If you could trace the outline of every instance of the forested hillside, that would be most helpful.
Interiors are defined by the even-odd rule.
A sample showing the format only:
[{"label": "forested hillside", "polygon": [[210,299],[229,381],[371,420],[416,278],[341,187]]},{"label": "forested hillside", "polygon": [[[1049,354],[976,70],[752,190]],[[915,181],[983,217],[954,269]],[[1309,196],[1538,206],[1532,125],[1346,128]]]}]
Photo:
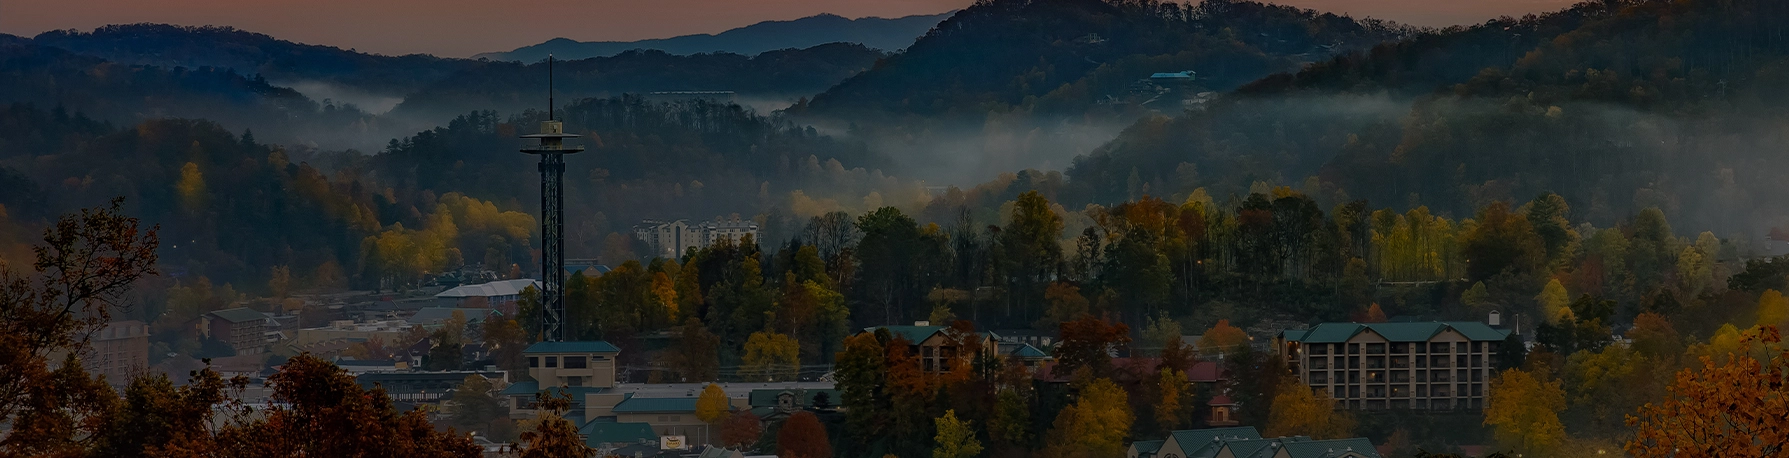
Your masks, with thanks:
[{"label": "forested hillside", "polygon": [[[1299,69],[1299,65],[1404,36],[1406,28],[1386,23],[1254,2],[1222,0],[1187,4],[1155,1],[1081,0],[1060,1],[986,0],[958,12],[904,51],[788,110],[801,121],[852,132],[882,151],[898,152],[906,171],[931,181],[959,184],[981,181],[992,175],[1027,168],[1064,169],[1072,158],[1110,140],[1125,125],[1153,113],[1177,113],[1200,102],[1208,92],[1225,91],[1269,74]],[[1154,73],[1190,72],[1190,81],[1157,84],[1149,79]]]},{"label": "forested hillside", "polygon": [[1195,5],[1150,1],[1073,0],[1069,1],[983,0],[951,17],[899,55],[815,97],[804,113],[853,117],[862,114],[969,115],[1051,101],[1063,105],[1041,107],[1077,112],[1104,95],[1123,92],[1127,84],[1156,72],[1196,70],[1199,84],[1211,90],[1226,90],[1274,72],[1296,69],[1301,62],[1319,59],[1336,52],[1367,47],[1399,36],[1401,29],[1380,22],[1361,22],[1335,15],[1247,1],[1211,1]]},{"label": "forested hillside", "polygon": [[853,43],[888,52],[903,49],[950,14],[918,15],[895,18],[868,17],[851,19],[831,14],[822,14],[788,21],[766,21],[713,34],[701,34],[623,42],[617,41],[581,42],[565,38],[559,38],[509,51],[480,54],[473,57],[504,61],[533,62],[546,59],[550,55],[569,60],[611,56],[633,50],[657,50],[678,55],[709,53],[730,53],[750,56],[769,51],[809,47],[831,43]]},{"label": "forested hillside", "polygon": [[[615,56],[556,62],[556,93],[564,100],[617,97],[625,93],[644,93],[662,91],[734,91],[741,102],[767,100],[780,107],[787,104],[776,101],[793,100],[819,91],[868,68],[883,56],[881,52],[860,45],[835,43],[800,49],[771,51],[751,56],[723,53],[679,56],[656,50],[633,50]],[[545,62],[515,63],[499,62],[456,74],[411,94],[394,110],[393,115],[412,117],[490,109],[507,112],[544,107],[547,84]]]},{"label": "forested hillside", "polygon": [[281,85],[310,81],[320,81],[372,92],[400,96],[453,73],[482,65],[477,60],[447,59],[426,55],[383,56],[326,46],[296,43],[257,33],[226,27],[189,27],[161,24],[129,24],[100,27],[88,32],[58,30],[42,33],[31,39],[36,44],[60,48],[122,64],[194,69],[209,67],[232,70],[239,74],[256,75]]},{"label": "forested hillside", "polygon": [[1408,208],[1426,204],[1440,213],[1462,215],[1490,201],[1518,199],[1544,191],[1559,192],[1586,220],[1603,225],[1647,207],[1661,207],[1698,227],[1757,236],[1789,213],[1784,201],[1781,126],[1789,121],[1780,87],[1789,82],[1789,44],[1783,27],[1771,20],[1789,11],[1778,1],[1613,1],[1584,4],[1564,12],[1428,33],[1409,41],[1339,58],[1298,73],[1267,78],[1203,110],[1175,118],[1153,118],[1130,127],[1122,137],[1079,160],[1069,172],[1074,188],[1092,201],[1116,201],[1143,194],[1184,195],[1200,185],[1218,194],[1241,192],[1262,183],[1294,184],[1338,199],[1363,198]]},{"label": "forested hillside", "polygon": [[0,85],[9,89],[0,93],[0,104],[29,103],[42,107],[58,107],[122,125],[131,125],[144,120],[175,117],[212,119],[226,122],[233,131],[258,127],[265,138],[281,143],[330,145],[340,147],[357,140],[368,140],[377,126],[369,115],[350,105],[320,104],[290,89],[271,85],[264,78],[247,76],[222,68],[169,68],[141,65],[125,65],[15,38],[0,41]]}]

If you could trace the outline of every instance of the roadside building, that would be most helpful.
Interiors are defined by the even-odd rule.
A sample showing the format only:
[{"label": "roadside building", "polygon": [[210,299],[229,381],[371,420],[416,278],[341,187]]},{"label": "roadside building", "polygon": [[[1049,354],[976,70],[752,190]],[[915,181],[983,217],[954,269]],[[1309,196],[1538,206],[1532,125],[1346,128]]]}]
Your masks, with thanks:
[{"label": "roadside building", "polygon": [[692,248],[701,248],[725,241],[740,243],[749,236],[755,242],[758,237],[759,229],[757,223],[746,220],[722,220],[718,219],[714,221],[692,223],[687,220],[662,221],[656,220],[647,220],[634,227],[635,237],[648,245],[652,256],[670,259],[676,259]]},{"label": "roadside building", "polygon": [[438,293],[433,297],[451,302],[453,307],[464,308],[485,308],[494,309],[506,314],[515,314],[516,301],[520,300],[521,293],[529,287],[540,288],[540,282],[532,279],[511,279],[478,284],[457,286]]},{"label": "roadside building", "polygon": [[201,330],[204,335],[227,344],[239,355],[259,354],[265,351],[268,345],[269,317],[264,313],[246,308],[234,308],[210,312],[201,316]]},{"label": "roadside building", "polygon": [[112,322],[93,335],[91,353],[82,359],[84,367],[91,373],[103,375],[110,384],[117,385],[128,384],[133,376],[148,369],[149,338],[148,325],[140,321],[128,320]]},{"label": "roadside building", "polygon": [[1336,399],[1338,408],[1369,410],[1398,409],[1433,410],[1477,410],[1483,407],[1488,381],[1497,365],[1496,356],[1500,346],[1510,331],[1494,329],[1482,322],[1402,322],[1398,323],[1322,323],[1308,330],[1284,331],[1275,341],[1278,351],[1301,382]]}]

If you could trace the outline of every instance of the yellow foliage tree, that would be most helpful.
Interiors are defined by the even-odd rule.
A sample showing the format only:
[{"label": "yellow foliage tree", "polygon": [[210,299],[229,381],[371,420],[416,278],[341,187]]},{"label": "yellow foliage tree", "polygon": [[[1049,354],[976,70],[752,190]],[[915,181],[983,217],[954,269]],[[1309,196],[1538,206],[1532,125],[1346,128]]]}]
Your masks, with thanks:
[{"label": "yellow foliage tree", "polygon": [[1090,382],[1080,390],[1077,402],[1063,409],[1055,420],[1042,456],[1066,458],[1075,457],[1111,458],[1123,456],[1125,452],[1124,443],[1129,434],[1134,419],[1124,390],[1108,379],[1100,378]]},{"label": "yellow foliage tree", "polygon": [[669,317],[674,321],[678,321],[679,311],[678,297],[674,281],[666,273],[661,271],[654,274],[651,286],[652,294],[659,305],[665,308],[667,317]]},{"label": "yellow foliage tree", "polygon": [[1548,453],[1566,439],[1564,428],[1557,414],[1565,408],[1565,393],[1559,380],[1544,380],[1520,369],[1508,369],[1492,380],[1483,424],[1494,427],[1494,437],[1505,446],[1522,453]]},{"label": "yellow foliage tree", "polygon": [[731,410],[731,406],[727,395],[719,385],[711,383],[704,388],[697,401],[695,413],[698,419],[706,423],[715,424],[726,418]]},{"label": "yellow foliage tree", "polygon": [[1558,279],[1552,279],[1535,298],[1540,305],[1545,317],[1551,323],[1555,324],[1572,321],[1573,316],[1569,306],[1571,301],[1568,293],[1562,284]]},{"label": "yellow foliage tree", "polygon": [[937,432],[934,438],[937,445],[933,451],[933,458],[973,458],[981,452],[983,447],[976,438],[977,433],[971,426],[971,422],[958,419],[953,410],[947,410],[943,416],[936,418],[934,422]]},{"label": "yellow foliage tree", "polygon": [[196,212],[202,210],[205,203],[206,183],[197,163],[187,162],[181,167],[181,177],[176,184],[176,190],[182,203],[188,211]]},{"label": "yellow foliage tree", "polygon": [[1171,368],[1162,368],[1158,373],[1158,390],[1161,398],[1156,406],[1155,419],[1159,427],[1165,431],[1171,431],[1179,428],[1182,424],[1183,412],[1185,408],[1182,398],[1188,398],[1192,388],[1184,372]]},{"label": "yellow foliage tree", "polygon": [[1761,294],[1758,305],[1757,316],[1757,324],[1761,326],[1768,325],[1776,326],[1784,324],[1785,320],[1789,318],[1789,299],[1776,290],[1770,289]]},{"label": "yellow foliage tree", "polygon": [[799,344],[788,335],[773,332],[761,331],[750,335],[744,347],[741,371],[743,376],[750,380],[761,381],[792,380],[796,375],[799,365]]},{"label": "yellow foliage tree", "polygon": [[1334,402],[1327,393],[1317,391],[1294,380],[1281,386],[1273,398],[1265,431],[1268,436],[1275,437],[1304,435],[1320,440],[1352,437],[1356,424],[1352,417],[1334,408]]}]

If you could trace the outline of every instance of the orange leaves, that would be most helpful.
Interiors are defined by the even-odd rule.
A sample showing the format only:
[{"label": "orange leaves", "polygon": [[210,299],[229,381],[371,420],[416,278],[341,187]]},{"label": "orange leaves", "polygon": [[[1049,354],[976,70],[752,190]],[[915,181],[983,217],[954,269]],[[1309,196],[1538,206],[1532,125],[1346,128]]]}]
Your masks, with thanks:
[{"label": "orange leaves", "polygon": [[1635,457],[1774,457],[1789,452],[1789,398],[1783,382],[1784,364],[1782,355],[1772,359],[1768,370],[1757,360],[1748,356],[1740,356],[1718,365],[1713,358],[1703,356],[1701,370],[1687,369],[1679,372],[1670,389],[1671,395],[1662,402],[1643,406],[1636,416],[1627,417],[1629,425],[1635,427],[1635,437],[1626,446],[1626,452]]},{"label": "orange leaves", "polygon": [[825,429],[820,423],[816,415],[807,411],[801,411],[793,414],[784,422],[777,436],[778,456],[792,458],[825,458],[834,456]]},{"label": "orange leaves", "polygon": [[1230,325],[1227,319],[1218,321],[1213,327],[1204,333],[1196,343],[1201,354],[1213,355],[1238,352],[1248,345],[1249,339],[1245,332],[1239,328]]}]

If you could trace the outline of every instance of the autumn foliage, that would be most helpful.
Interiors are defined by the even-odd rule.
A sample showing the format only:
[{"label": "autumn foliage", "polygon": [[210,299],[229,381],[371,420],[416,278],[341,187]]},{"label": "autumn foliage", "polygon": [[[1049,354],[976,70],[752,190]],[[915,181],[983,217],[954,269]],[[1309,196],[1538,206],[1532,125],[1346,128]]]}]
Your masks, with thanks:
[{"label": "autumn foliage", "polygon": [[[1704,356],[1700,358],[1700,367],[1681,370],[1669,388],[1670,395],[1661,402],[1644,405],[1636,415],[1628,417],[1628,423],[1635,428],[1635,437],[1626,444],[1626,452],[1637,457],[1777,457],[1789,452],[1789,355],[1779,347],[1770,350],[1771,355],[1763,362],[1744,351],[1719,358]],[[1765,326],[1748,333],[1744,340],[1774,346],[1782,341],[1775,326]]]},{"label": "autumn foliage", "polygon": [[794,413],[785,421],[777,435],[778,456],[790,458],[826,458],[834,456],[825,429],[820,423],[816,415],[811,412],[802,411]]}]

